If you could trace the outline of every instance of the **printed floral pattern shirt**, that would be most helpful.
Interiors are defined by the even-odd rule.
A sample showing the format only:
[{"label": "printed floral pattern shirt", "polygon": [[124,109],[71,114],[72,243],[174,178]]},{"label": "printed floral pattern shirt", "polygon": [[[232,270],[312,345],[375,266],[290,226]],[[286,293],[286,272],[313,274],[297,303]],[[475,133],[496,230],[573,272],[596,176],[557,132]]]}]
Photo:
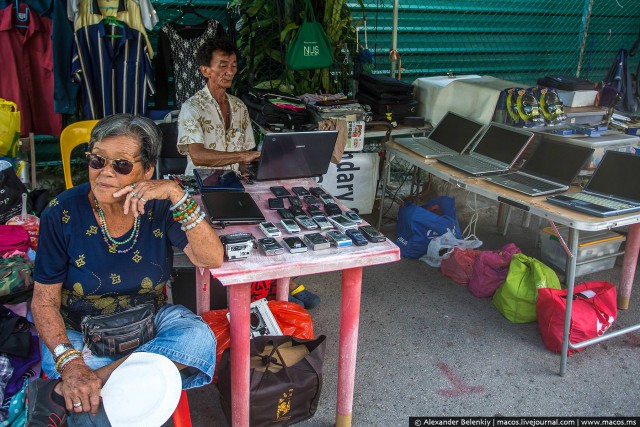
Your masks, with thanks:
[{"label": "printed floral pattern shirt", "polygon": [[[232,152],[252,150],[256,145],[247,108],[239,98],[227,94],[230,106],[230,128],[226,129],[219,105],[210,92],[206,86],[182,105],[178,120],[178,150],[189,157],[185,175],[193,175],[194,164],[188,154],[188,145],[194,143],[203,144],[205,148],[220,151]],[[234,164],[221,168],[238,170],[238,165]]]}]

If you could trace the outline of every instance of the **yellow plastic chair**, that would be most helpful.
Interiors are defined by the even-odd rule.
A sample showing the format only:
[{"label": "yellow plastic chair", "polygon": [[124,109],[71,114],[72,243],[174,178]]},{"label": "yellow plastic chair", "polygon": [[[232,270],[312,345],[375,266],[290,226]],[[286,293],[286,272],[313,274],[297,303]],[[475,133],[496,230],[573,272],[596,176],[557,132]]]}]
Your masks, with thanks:
[{"label": "yellow plastic chair", "polygon": [[74,123],[66,127],[62,132],[60,136],[60,149],[61,153],[64,177],[66,189],[72,188],[73,184],[71,174],[71,154],[73,149],[78,145],[89,142],[91,131],[98,122],[98,120],[88,120]]}]

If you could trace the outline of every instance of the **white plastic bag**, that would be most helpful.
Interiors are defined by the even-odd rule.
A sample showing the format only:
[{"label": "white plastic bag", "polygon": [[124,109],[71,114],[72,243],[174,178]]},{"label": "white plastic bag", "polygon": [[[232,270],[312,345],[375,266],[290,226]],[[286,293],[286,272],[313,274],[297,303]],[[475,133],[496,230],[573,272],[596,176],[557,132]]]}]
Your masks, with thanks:
[{"label": "white plastic bag", "polygon": [[420,260],[433,267],[440,267],[442,260],[448,258],[455,246],[461,249],[474,249],[481,246],[483,242],[473,236],[473,235],[465,239],[457,239],[450,229],[445,234],[435,237],[430,242],[426,254],[421,257]]}]

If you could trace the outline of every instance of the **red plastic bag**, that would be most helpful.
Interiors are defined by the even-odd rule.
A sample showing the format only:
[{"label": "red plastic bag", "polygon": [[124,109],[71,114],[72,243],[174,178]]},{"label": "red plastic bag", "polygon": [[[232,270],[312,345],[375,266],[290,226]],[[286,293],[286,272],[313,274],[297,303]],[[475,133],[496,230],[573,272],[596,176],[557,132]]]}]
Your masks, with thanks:
[{"label": "red plastic bag", "polygon": [[16,225],[0,225],[0,257],[6,253],[16,251],[25,252],[29,249],[30,238],[28,232],[23,227]]},{"label": "red plastic bag", "polygon": [[[571,343],[578,343],[604,334],[614,321],[617,315],[617,302],[615,285],[602,280],[601,282],[587,282],[575,286],[572,307],[569,338]],[[538,324],[545,347],[554,352],[561,353],[566,307],[567,289],[558,290],[547,288],[540,288],[538,292],[538,297],[536,309]],[[573,350],[569,348],[568,355],[584,350],[584,348]]]},{"label": "red plastic bag", "polygon": [[[272,300],[274,301],[268,301],[268,306],[282,331],[283,335],[290,335],[297,338],[304,339],[313,339],[314,335],[311,317],[305,309],[298,304],[285,301]],[[221,309],[203,313],[202,318],[209,326],[213,332],[216,338],[216,366],[213,379],[213,383],[217,383],[218,371],[218,367],[223,353],[230,345],[230,325],[227,317],[228,309]]]},{"label": "red plastic bag", "polygon": [[474,261],[483,252],[481,251],[473,249],[461,249],[455,246],[449,257],[442,260],[440,268],[443,275],[450,278],[454,281],[465,286],[469,283],[472,274]]},{"label": "red plastic bag", "polygon": [[475,260],[471,277],[468,285],[468,289],[474,296],[482,298],[491,297],[506,278],[509,270],[509,266],[512,256],[516,253],[522,252],[515,244],[510,243],[495,251],[483,251]]}]

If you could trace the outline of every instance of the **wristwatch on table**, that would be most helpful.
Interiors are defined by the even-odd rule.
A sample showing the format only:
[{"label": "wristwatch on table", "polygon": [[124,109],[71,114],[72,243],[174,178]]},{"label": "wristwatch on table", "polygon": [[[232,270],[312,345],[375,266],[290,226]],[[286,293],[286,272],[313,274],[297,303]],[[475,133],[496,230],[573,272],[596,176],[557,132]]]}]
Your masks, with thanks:
[{"label": "wristwatch on table", "polygon": [[69,350],[74,349],[74,348],[71,344],[67,343],[61,343],[63,344],[59,344],[54,348],[53,352],[54,360],[56,360],[66,352]]}]

